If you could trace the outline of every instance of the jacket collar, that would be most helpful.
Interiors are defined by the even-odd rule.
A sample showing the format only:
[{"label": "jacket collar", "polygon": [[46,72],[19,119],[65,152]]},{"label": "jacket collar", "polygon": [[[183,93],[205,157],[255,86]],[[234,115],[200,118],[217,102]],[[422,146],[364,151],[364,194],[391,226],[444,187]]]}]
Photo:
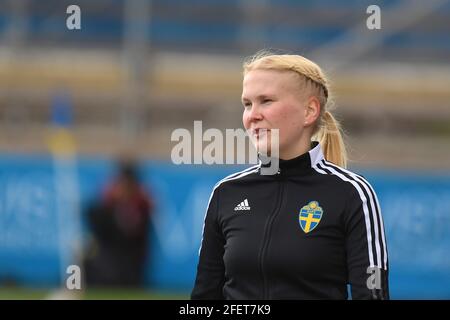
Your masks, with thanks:
[{"label": "jacket collar", "polygon": [[[284,174],[282,175],[289,174],[287,175],[296,174],[300,174],[306,172],[310,170],[318,164],[324,157],[321,147],[318,141],[311,141],[311,149],[307,152],[296,157],[292,159],[287,160],[279,159],[279,173]],[[269,167],[271,163],[270,161],[269,163],[260,165],[263,167]]]}]

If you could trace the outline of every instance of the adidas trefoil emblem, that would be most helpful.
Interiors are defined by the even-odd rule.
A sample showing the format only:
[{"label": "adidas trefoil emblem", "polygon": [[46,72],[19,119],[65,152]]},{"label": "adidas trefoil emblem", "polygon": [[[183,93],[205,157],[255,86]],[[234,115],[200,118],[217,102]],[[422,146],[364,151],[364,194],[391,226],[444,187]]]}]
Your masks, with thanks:
[{"label": "adidas trefoil emblem", "polygon": [[249,211],[251,209],[249,205],[248,199],[245,199],[245,200],[238,204],[234,209],[234,211],[238,211],[243,210]]}]

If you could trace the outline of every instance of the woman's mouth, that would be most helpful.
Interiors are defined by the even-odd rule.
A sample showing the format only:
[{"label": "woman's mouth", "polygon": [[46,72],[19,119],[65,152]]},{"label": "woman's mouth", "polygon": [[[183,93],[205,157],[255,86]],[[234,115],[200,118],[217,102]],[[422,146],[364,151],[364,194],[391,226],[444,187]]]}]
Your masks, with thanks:
[{"label": "woman's mouth", "polygon": [[269,130],[270,132],[270,129],[262,128],[255,128],[257,129],[253,129],[253,135],[257,138],[259,138],[266,135]]}]

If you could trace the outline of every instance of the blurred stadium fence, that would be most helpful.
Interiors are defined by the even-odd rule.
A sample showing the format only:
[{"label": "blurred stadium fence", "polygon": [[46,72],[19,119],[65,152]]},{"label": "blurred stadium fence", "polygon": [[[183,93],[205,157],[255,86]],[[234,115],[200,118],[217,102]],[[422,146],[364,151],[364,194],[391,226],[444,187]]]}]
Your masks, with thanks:
[{"label": "blurred stadium fence", "polygon": [[[385,221],[386,235],[389,247],[391,290],[392,298],[450,298],[450,258],[448,251],[450,244],[450,180],[448,174],[430,174],[410,172],[381,171],[363,171],[378,193]],[[18,157],[13,155],[0,155],[0,282],[35,287],[56,287],[61,283],[59,237],[61,233],[71,234],[75,222],[69,211],[64,211],[64,224],[58,223],[58,195],[62,192],[56,190],[54,165],[51,158],[47,156]],[[221,178],[237,167],[177,166],[163,162],[150,161],[145,163],[142,173],[144,183],[151,187],[158,202],[153,222],[156,230],[152,245],[152,264],[147,266],[147,285],[155,289],[184,291],[188,292],[193,284],[205,209],[211,188]],[[83,204],[103,186],[112,173],[115,164],[109,159],[80,157],[77,167],[80,197]],[[83,224],[84,236],[87,231]]]}]

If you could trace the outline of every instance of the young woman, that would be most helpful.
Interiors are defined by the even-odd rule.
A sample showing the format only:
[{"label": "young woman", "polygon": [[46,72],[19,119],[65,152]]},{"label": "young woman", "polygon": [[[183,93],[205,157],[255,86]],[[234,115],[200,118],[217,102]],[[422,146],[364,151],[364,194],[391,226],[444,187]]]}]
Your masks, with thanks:
[{"label": "young woman", "polygon": [[279,129],[279,171],[272,175],[261,174],[261,164],[227,177],[216,184],[210,198],[205,219],[196,280],[191,299],[348,299],[347,284],[351,289],[352,299],[388,299],[388,258],[382,216],[376,194],[371,185],[361,176],[346,169],[346,152],[338,123],[329,111],[329,83],[318,65],[299,55],[258,55],[245,63],[242,95],[244,127],[254,135],[257,150],[270,145],[271,130]]}]

